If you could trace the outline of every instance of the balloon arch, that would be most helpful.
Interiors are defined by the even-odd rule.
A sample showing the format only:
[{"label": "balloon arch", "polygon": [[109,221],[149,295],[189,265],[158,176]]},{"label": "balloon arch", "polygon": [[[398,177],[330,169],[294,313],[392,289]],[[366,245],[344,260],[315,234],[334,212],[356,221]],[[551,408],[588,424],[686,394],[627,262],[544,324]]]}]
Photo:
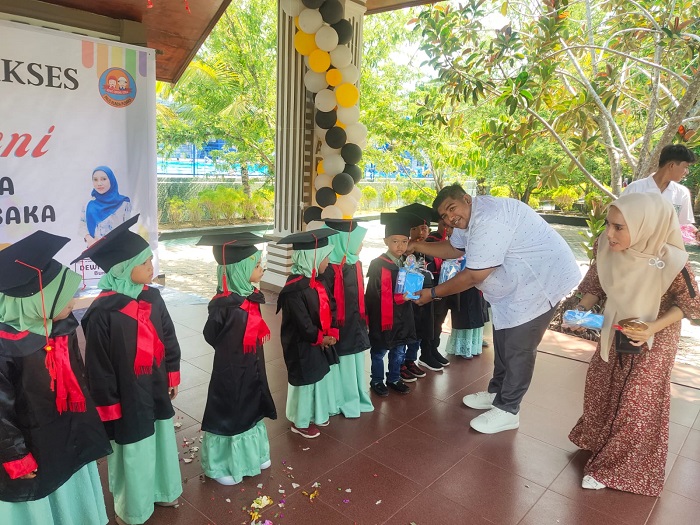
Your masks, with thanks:
[{"label": "balloon arch", "polygon": [[304,78],[305,89],[315,94],[315,133],[322,141],[320,153],[322,158],[317,165],[314,180],[316,206],[308,207],[304,213],[304,222],[330,218],[351,218],[356,211],[362,194],[357,186],[362,177],[362,171],[358,165],[367,140],[367,129],[359,120],[359,91],[356,85],[359,79],[359,70],[352,62],[352,52],[347,44],[352,40],[353,30],[350,21],[346,20],[343,4],[337,0],[281,0],[281,7],[287,15],[293,17],[297,30],[294,37],[294,47],[304,58],[307,69]]}]

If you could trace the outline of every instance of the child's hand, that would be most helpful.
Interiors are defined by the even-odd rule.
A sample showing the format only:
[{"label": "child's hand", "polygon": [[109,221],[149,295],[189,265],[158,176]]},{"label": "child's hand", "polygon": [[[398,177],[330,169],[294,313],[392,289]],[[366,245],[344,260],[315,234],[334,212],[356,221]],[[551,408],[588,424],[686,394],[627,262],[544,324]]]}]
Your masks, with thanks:
[{"label": "child's hand", "polygon": [[37,473],[36,469],[35,471],[31,472],[20,477],[17,479],[32,479],[36,477]]},{"label": "child's hand", "polygon": [[178,391],[178,386],[174,386],[169,388],[169,396],[171,400],[173,400],[177,397]]},{"label": "child's hand", "polygon": [[333,345],[337,343],[337,341],[334,337],[330,336],[324,336],[322,341],[322,345],[321,346],[325,348],[329,346]]}]

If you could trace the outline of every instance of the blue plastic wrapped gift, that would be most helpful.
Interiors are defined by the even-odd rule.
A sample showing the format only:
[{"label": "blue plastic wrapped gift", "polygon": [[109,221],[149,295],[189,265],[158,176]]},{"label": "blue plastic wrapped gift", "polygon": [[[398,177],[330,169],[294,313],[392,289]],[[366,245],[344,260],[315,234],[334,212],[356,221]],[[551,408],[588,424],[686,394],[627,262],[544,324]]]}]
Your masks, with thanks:
[{"label": "blue plastic wrapped gift", "polygon": [[408,299],[418,299],[424,283],[425,277],[419,270],[402,267],[399,271],[395,289],[395,293],[400,294],[406,294]]},{"label": "blue plastic wrapped gift", "polygon": [[563,315],[562,320],[562,327],[567,328],[571,328],[580,327],[595,330],[601,330],[603,326],[604,318],[603,314],[597,314],[589,311],[571,310],[566,310]]},{"label": "blue plastic wrapped gift", "polygon": [[448,280],[452,278],[459,272],[465,269],[466,265],[466,260],[463,256],[458,259],[448,259],[443,261],[442,264],[439,279],[439,284],[441,284]]}]

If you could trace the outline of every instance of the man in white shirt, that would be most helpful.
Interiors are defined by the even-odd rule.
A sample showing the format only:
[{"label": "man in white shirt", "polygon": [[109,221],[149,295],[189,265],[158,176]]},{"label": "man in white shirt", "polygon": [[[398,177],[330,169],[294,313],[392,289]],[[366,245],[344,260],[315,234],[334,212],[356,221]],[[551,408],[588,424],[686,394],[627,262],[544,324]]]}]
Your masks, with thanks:
[{"label": "man in white shirt", "polygon": [[455,230],[448,241],[429,243],[409,242],[409,249],[445,259],[456,258],[466,254],[466,269],[451,279],[431,289],[424,289],[416,303],[421,304],[457,293],[474,286],[481,290],[492,308],[494,331],[494,373],[487,391],[465,396],[464,403],[471,408],[490,410],[470,421],[470,426],[481,433],[493,433],[518,428],[520,403],[531,382],[538,346],[553,316],[557,305],[580,281],[581,273],[572,252],[564,239],[527,205],[517,200],[484,196],[471,197],[457,183],[440,191],[433,204],[441,218]]},{"label": "man in white shirt", "polygon": [[[679,182],[688,175],[689,165],[695,163],[697,159],[693,151],[682,145],[672,144],[664,147],[660,153],[658,170],[648,177],[634,181],[624,189],[623,194],[632,193],[643,193],[648,192],[657,193],[672,203],[676,211],[681,225],[694,224],[695,222],[690,191]],[[696,236],[700,241],[700,236],[696,229]]]}]

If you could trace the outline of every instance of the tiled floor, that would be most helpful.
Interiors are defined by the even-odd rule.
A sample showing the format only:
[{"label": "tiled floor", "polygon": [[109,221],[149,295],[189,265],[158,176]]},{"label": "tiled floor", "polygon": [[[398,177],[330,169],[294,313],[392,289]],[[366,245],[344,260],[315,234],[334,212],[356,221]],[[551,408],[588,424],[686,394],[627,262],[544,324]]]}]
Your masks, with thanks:
[{"label": "tiled floor", "polygon": [[[478,413],[462,405],[463,395],[486,387],[492,367],[492,351],[471,360],[454,359],[445,372],[433,373],[413,384],[408,396],[392,395],[381,400],[374,397],[375,411],[352,421],[336,415],[318,439],[306,440],[290,432],[285,416],[286,372],[279,343],[279,322],[270,303],[262,311],[272,330],[272,339],[265,349],[268,376],[279,416],[276,421],[266,420],[271,446],[272,466],[256,478],[247,478],[238,486],[224,487],[203,476],[198,451],[190,452],[199,445],[199,424],[204,408],[213,352],[200,335],[206,316],[206,302],[190,295],[171,296],[165,293],[183,350],[182,385],[175,403],[177,433],[182,457],[193,461],[181,464],[184,491],[179,508],[157,508],[148,524],[249,524],[248,506],[260,495],[270,496],[275,504],[263,510],[261,522],[268,518],[274,525],[315,524],[469,525],[626,524],[682,525],[699,523],[700,500],[700,390],[673,384],[672,420],[667,485],[659,500],[610,490],[587,491],[580,488],[581,472],[587,456],[570,443],[566,436],[580,414],[590,344],[549,332],[538,357],[534,380],[522,407],[520,429],[487,437],[470,429],[467,422]],[[106,463],[99,465],[106,488]],[[110,494],[105,490],[111,517],[113,513]]]}]

